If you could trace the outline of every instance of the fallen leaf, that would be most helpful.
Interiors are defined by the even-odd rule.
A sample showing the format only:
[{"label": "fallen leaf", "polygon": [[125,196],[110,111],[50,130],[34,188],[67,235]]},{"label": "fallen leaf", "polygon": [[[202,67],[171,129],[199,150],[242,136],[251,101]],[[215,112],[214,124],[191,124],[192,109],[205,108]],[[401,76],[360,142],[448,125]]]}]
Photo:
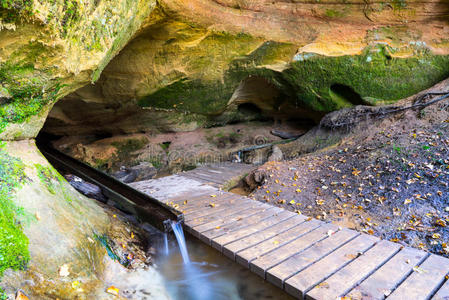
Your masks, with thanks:
[{"label": "fallen leaf", "polygon": [[215,208],[215,204],[213,203],[209,203],[209,206],[213,208],[214,206]]},{"label": "fallen leaf", "polygon": [[319,205],[323,205],[325,201],[324,199],[318,199],[317,201],[316,199],[316,204]]},{"label": "fallen leaf", "polygon": [[409,199],[405,199],[404,202],[405,205],[410,204],[412,201]]},{"label": "fallen leaf", "polygon": [[106,291],[107,293],[117,296],[119,295],[119,289],[114,286],[110,286]]},{"label": "fallen leaf", "polygon": [[414,268],[413,266],[413,271],[414,271],[421,274],[422,273],[427,273],[427,271],[417,266],[415,266]]},{"label": "fallen leaf", "polygon": [[434,239],[438,239],[442,236],[441,235],[437,233],[433,233],[435,234],[432,234],[432,238]]},{"label": "fallen leaf", "polygon": [[215,197],[217,197],[217,195],[209,195],[214,198]]}]

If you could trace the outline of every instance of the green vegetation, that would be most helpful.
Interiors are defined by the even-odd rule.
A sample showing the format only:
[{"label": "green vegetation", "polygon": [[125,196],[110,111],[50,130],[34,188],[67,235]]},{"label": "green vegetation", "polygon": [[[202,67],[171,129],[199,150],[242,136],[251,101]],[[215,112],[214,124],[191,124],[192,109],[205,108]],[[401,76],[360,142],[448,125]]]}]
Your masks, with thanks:
[{"label": "green vegetation", "polygon": [[6,22],[17,22],[20,18],[32,15],[33,11],[32,5],[34,1],[30,0],[0,0],[0,19],[2,19]]},{"label": "green vegetation", "polygon": [[53,181],[57,180],[56,176],[53,173],[53,172],[52,168],[43,166],[38,164],[35,164],[37,171],[38,176],[42,184],[46,186],[47,190],[52,194],[56,194],[56,191],[54,186]]},{"label": "green vegetation", "polygon": [[19,56],[16,58],[12,57],[6,62],[0,65],[0,80],[4,90],[11,96],[0,107],[0,132],[3,131],[8,123],[21,123],[26,121],[32,116],[41,112],[43,107],[56,100],[58,92],[62,86],[58,84],[51,85],[47,90],[44,88],[48,79],[47,75],[36,71],[32,63],[27,63],[27,61],[33,61],[46,49],[38,44],[30,44],[25,51],[27,56],[23,60],[19,60]]},{"label": "green vegetation", "polygon": [[[354,105],[363,104],[375,105],[392,103],[399,99],[405,98],[429,87],[449,76],[449,56],[433,55],[419,47],[415,48],[415,56],[407,58],[394,58],[394,53],[399,50],[383,45],[367,48],[361,55],[333,57],[303,54],[304,58],[291,63],[289,68],[282,72],[279,72],[263,67],[281,61],[287,61],[294,56],[295,50],[292,45],[272,42],[266,42],[248,55],[236,57],[228,64],[228,69],[223,71],[223,78],[211,80],[207,76],[200,79],[186,77],[172,83],[141,99],[138,104],[144,107],[156,107],[213,117],[224,111],[229,100],[241,81],[251,76],[261,77],[278,88],[281,94],[272,104],[274,109],[286,101],[294,105],[303,107],[318,112],[327,112]],[[238,37],[234,37],[234,44],[241,42]],[[200,60],[197,67],[207,63]]]},{"label": "green vegetation", "polygon": [[300,62],[293,63],[291,68],[284,72],[283,76],[295,90],[297,100],[305,106],[317,111],[329,111],[353,105],[349,99],[341,99],[337,103],[331,92],[330,87],[335,84],[346,86],[362,97],[369,104],[375,104],[390,103],[396,100],[410,96],[433,85],[449,76],[449,56],[432,55],[426,52],[419,54],[415,57],[407,58],[394,58],[388,53],[394,51],[383,46],[380,46],[366,50],[362,55],[356,56],[326,57],[316,56]]},{"label": "green vegetation", "polygon": [[325,13],[327,17],[334,18],[343,17],[344,15],[344,13],[336,10],[330,9],[326,9]]},{"label": "green vegetation", "polygon": [[64,177],[57,172],[52,166],[43,166],[39,164],[34,164],[37,171],[37,174],[41,182],[47,189],[51,194],[57,194],[57,186],[54,184],[57,183],[61,191],[64,198],[68,203],[72,203],[72,198],[69,191],[64,187],[67,183]]},{"label": "green vegetation", "polygon": [[144,138],[139,139],[133,138],[135,139],[127,139],[126,141],[114,142],[110,143],[116,148],[117,148],[117,155],[119,160],[123,160],[127,158],[129,158],[130,153],[131,153],[138,150],[143,148],[147,143],[148,141]]},{"label": "green vegetation", "polygon": [[6,269],[10,269],[17,270],[25,268],[30,258],[28,247],[29,240],[22,231],[22,225],[19,220],[24,214],[24,210],[13,203],[12,197],[16,189],[20,187],[27,180],[24,169],[25,167],[22,161],[9,155],[4,149],[4,144],[0,144],[0,277]]},{"label": "green vegetation", "polygon": [[7,300],[8,298],[8,297],[2,288],[0,286],[0,300]]}]

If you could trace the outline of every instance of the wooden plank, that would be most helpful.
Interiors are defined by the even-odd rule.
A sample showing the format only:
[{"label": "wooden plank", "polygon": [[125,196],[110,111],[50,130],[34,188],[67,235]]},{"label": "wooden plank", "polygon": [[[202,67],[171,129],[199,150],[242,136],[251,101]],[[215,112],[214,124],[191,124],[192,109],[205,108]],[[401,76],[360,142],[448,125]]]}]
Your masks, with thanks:
[{"label": "wooden plank", "polygon": [[364,235],[360,235],[351,241],[317,262],[313,264],[297,274],[286,280],[284,286],[285,291],[297,298],[301,298],[312,288],[355,259],[359,253],[363,253],[375,244],[379,239],[372,236]]},{"label": "wooden plank", "polygon": [[182,174],[183,177],[192,178],[190,179],[199,180],[205,182],[210,182],[219,184],[223,183],[224,178],[222,177],[224,176],[215,176],[211,174],[209,175],[202,172],[192,172],[188,173]]},{"label": "wooden plank", "polygon": [[235,256],[236,253],[243,250],[262,242],[278,234],[280,234],[302,223],[306,222],[306,217],[297,215],[296,216],[288,219],[272,226],[268,228],[255,233],[248,236],[244,238],[225,245],[224,245],[222,250],[224,255],[234,260],[236,259]]},{"label": "wooden plank", "polygon": [[251,203],[242,203],[236,202],[238,203],[213,211],[213,207],[212,209],[203,213],[203,215],[200,215],[194,218],[185,218],[185,224],[191,227],[197,226],[221,219],[239,212],[242,212],[253,207]]},{"label": "wooden plank", "polygon": [[261,208],[261,212],[248,217],[240,219],[235,222],[222,226],[219,228],[214,228],[207,231],[201,232],[201,239],[211,240],[214,238],[225,235],[232,231],[246,228],[251,225],[253,225],[261,222],[265,219],[270,217],[279,212],[282,209],[275,207],[269,207]]},{"label": "wooden plank", "polygon": [[281,211],[270,217],[258,223],[251,226],[242,228],[243,229],[235,230],[225,235],[212,239],[211,244],[213,247],[222,252],[222,246],[243,238],[279,223],[287,219],[295,216],[295,214],[289,211],[285,210],[281,210]]},{"label": "wooden plank", "polygon": [[447,280],[434,296],[433,295],[432,300],[449,300],[449,280]]},{"label": "wooden plank", "polygon": [[205,231],[222,225],[236,215],[240,214],[247,215],[248,213],[252,214],[254,212],[259,212],[262,206],[258,203],[253,203],[251,204],[246,204],[242,206],[236,205],[229,207],[217,215],[213,215],[208,218],[208,216],[202,217],[187,221],[185,221],[185,225],[199,232]]},{"label": "wooden plank", "polygon": [[337,231],[338,231],[338,226],[331,224],[321,224],[323,225],[303,235],[299,238],[292,241],[266,254],[261,256],[250,262],[250,270],[265,279],[265,271],[287,259],[292,256],[310,247],[319,241],[329,237],[329,235]]},{"label": "wooden plank", "polygon": [[188,210],[184,210],[185,220],[190,220],[201,217],[213,214],[236,206],[249,205],[253,204],[256,202],[248,199],[242,199],[239,197],[227,197],[229,198],[219,201],[208,201]]},{"label": "wooden plank", "polygon": [[205,207],[211,202],[215,203],[216,202],[221,202],[225,200],[227,200],[231,198],[236,198],[234,195],[234,197],[228,194],[212,194],[217,196],[215,197],[211,197],[211,194],[207,194],[200,197],[198,197],[190,199],[183,198],[176,202],[168,201],[166,201],[166,204],[176,208],[185,212],[187,212],[198,209],[200,207]]},{"label": "wooden plank", "polygon": [[398,244],[383,240],[382,240],[373,247],[343,268],[338,271],[330,277],[316,286],[306,294],[306,299],[333,299],[344,296],[348,292],[360,282],[366,278],[386,262],[399,251],[401,246]]},{"label": "wooden plank", "polygon": [[217,180],[211,180],[211,178],[199,176],[195,174],[183,174],[182,176],[191,180],[194,180],[202,183],[209,186],[214,186],[212,187],[216,188],[217,184],[218,186],[222,184],[222,182]]},{"label": "wooden plank", "polygon": [[[210,199],[215,198],[211,195],[216,195],[214,196],[218,198],[223,198],[228,197],[233,194],[232,193],[228,193],[221,191],[217,189],[217,190],[213,191],[209,191],[208,193],[192,196],[189,194],[184,194],[179,197],[174,198],[167,201],[176,204],[182,205],[186,207],[192,206],[191,205],[191,204],[206,200],[206,199]],[[187,201],[185,204],[183,202]]]},{"label": "wooden plank", "polygon": [[408,247],[404,248],[378,270],[350,292],[348,295],[351,299],[357,299],[368,298],[373,300],[378,299],[383,299],[393,291],[402,281],[406,279],[413,270],[413,267],[421,263],[428,255],[426,252]]},{"label": "wooden plank", "polygon": [[331,235],[330,237],[319,242],[310,248],[300,253],[293,256],[285,261],[270,269],[266,273],[266,280],[279,287],[282,288],[285,280],[298,273],[320,259],[324,257],[347,242],[359,235],[355,230],[343,229]]},{"label": "wooden plank", "polygon": [[247,249],[239,252],[236,255],[236,261],[244,266],[249,267],[249,263],[262,255],[282,246],[296,239],[318,227],[323,223],[314,219],[308,222],[305,222],[286,231],[263,242]]},{"label": "wooden plank", "polygon": [[387,298],[392,300],[405,299],[412,299],[416,300],[423,299],[428,299],[433,293],[437,291],[440,286],[444,281],[446,276],[449,272],[449,259],[431,254],[419,267],[418,272],[414,272]]},{"label": "wooden plank", "polygon": [[219,209],[229,207],[238,203],[245,203],[250,204],[256,202],[248,199],[244,202],[241,198],[241,196],[234,195],[232,196],[228,196],[212,198],[211,197],[207,198],[202,201],[189,204],[185,209],[184,206],[180,206],[180,209],[187,215],[194,214],[201,215],[205,211],[212,209],[218,210]]},{"label": "wooden plank", "polygon": [[[201,237],[200,233],[208,230],[226,225],[237,221],[244,218],[261,212],[261,208],[260,205],[255,204],[243,211],[239,211],[237,210],[231,215],[226,216],[222,218],[214,220],[214,221],[194,227],[192,227],[192,234],[200,239]],[[185,225],[190,226],[189,223]]]},{"label": "wooden plank", "polygon": [[241,197],[227,197],[223,199],[214,200],[210,201],[210,200],[200,203],[196,206],[190,207],[184,211],[183,209],[187,221],[195,218],[212,214],[218,211],[239,205],[250,205],[257,201],[246,199],[241,199]]},{"label": "wooden plank", "polygon": [[206,193],[216,191],[217,189],[196,180],[187,178],[187,177],[176,175],[169,176],[156,179],[131,183],[128,185],[147,194],[161,201],[165,201],[172,198],[182,195],[186,193],[194,193],[192,192],[201,193]]}]

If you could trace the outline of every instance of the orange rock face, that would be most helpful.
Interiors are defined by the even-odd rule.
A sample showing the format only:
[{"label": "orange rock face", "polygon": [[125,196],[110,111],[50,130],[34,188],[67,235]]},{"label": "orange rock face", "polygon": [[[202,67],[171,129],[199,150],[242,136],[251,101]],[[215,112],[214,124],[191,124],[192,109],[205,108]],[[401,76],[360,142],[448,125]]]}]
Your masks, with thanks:
[{"label": "orange rock face", "polygon": [[304,52],[313,52],[321,54],[335,56],[349,54],[358,54],[364,48],[372,43],[386,43],[392,46],[404,48],[419,43],[426,45],[435,54],[449,54],[449,2],[445,0],[410,1],[404,0],[399,0],[380,2],[357,0],[351,2],[326,0],[322,1],[271,0],[165,0],[162,5],[168,10],[195,23],[199,23],[214,29],[237,33],[242,32],[255,36],[259,36],[269,40],[292,43],[304,46]]}]

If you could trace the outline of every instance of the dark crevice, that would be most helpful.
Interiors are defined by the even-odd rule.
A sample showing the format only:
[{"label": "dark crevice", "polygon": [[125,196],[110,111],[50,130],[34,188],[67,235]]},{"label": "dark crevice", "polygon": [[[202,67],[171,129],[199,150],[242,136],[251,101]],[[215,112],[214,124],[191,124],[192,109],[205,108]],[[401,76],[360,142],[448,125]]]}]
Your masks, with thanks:
[{"label": "dark crevice", "polygon": [[336,94],[340,97],[346,100],[354,105],[361,105],[365,104],[365,102],[361,96],[350,87],[346,85],[340,84],[333,84],[330,88],[331,91]]}]

